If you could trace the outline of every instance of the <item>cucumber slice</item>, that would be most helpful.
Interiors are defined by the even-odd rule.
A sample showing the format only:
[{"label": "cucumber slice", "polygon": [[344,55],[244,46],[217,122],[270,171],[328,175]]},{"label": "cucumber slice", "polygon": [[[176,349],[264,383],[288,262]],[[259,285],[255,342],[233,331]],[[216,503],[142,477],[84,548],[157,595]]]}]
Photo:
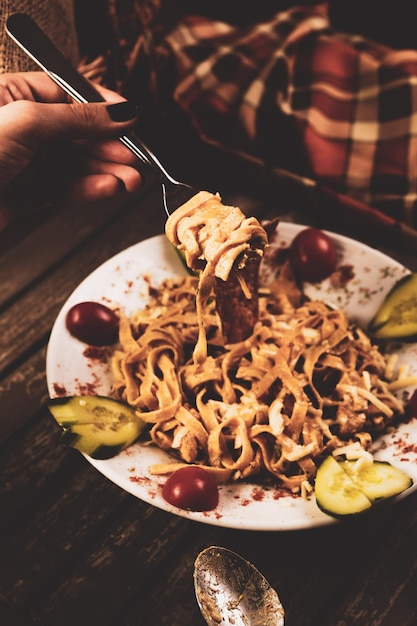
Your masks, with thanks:
[{"label": "cucumber slice", "polygon": [[400,469],[393,466],[390,463],[381,461],[374,461],[369,464],[357,466],[356,461],[344,461],[342,464],[343,468],[352,479],[358,488],[362,490],[371,501],[375,501],[384,498],[395,496],[409,488],[413,483],[412,479]]},{"label": "cucumber slice", "polygon": [[344,470],[334,457],[328,456],[318,468],[315,483],[315,491],[317,504],[322,511],[333,516],[344,516],[362,512],[370,508],[372,504],[368,497],[357,487],[352,479]]},{"label": "cucumber slice", "polygon": [[401,470],[384,461],[374,461],[370,464],[358,465],[356,461],[338,461],[333,457],[329,455],[317,470],[315,485],[316,502],[319,508],[326,513],[338,517],[362,512],[370,508],[376,501],[394,496],[404,491],[413,484],[412,479]]},{"label": "cucumber slice", "polygon": [[133,408],[114,399],[102,396],[71,396],[69,397],[50,399],[47,407],[63,430],[62,440],[64,444],[77,449],[93,458],[103,459],[112,457],[132,444],[140,435],[147,424],[138,416]]},{"label": "cucumber slice", "polygon": [[116,455],[135,441],[140,434],[137,425],[132,422],[120,426],[116,431],[111,427],[104,429],[93,424],[80,424],[71,426],[63,431],[61,439],[62,443],[66,445],[77,449],[93,458],[100,459],[107,459]]},{"label": "cucumber slice", "polygon": [[371,335],[378,339],[397,339],[407,341],[415,341],[417,338],[417,273],[410,273],[398,281],[388,293],[376,314],[369,324],[368,329]]}]

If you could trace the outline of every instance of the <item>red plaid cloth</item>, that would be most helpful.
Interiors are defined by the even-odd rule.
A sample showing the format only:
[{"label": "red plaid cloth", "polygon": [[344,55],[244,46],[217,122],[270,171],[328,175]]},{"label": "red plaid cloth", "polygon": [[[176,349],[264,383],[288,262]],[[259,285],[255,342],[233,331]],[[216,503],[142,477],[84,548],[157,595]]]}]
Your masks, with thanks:
[{"label": "red plaid cloth", "polygon": [[417,228],[417,51],[396,51],[358,36],[332,31],[325,3],[312,7],[299,7],[278,13],[267,22],[241,28],[199,17],[187,17],[165,38],[163,53],[174,59],[175,77],[174,99],[191,120],[201,137],[206,141],[251,157],[273,168],[283,169],[311,179],[323,189],[325,197],[351,213],[353,220],[363,213],[367,227],[375,220],[388,236],[404,223]]}]

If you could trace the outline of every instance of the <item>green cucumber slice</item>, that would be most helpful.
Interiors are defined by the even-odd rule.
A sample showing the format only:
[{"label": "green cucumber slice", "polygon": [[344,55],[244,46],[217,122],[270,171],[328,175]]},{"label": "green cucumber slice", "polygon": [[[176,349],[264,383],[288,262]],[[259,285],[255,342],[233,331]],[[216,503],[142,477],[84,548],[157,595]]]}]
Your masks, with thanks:
[{"label": "green cucumber slice", "polygon": [[146,427],[146,423],[137,414],[133,408],[121,402],[104,396],[70,396],[70,397],[50,399],[47,407],[63,430],[62,440],[64,444],[77,449],[93,458],[101,459],[110,458],[129,446],[137,439]]},{"label": "green cucumber slice", "polygon": [[386,296],[382,304],[369,324],[368,329],[371,335],[377,339],[396,339],[406,341],[412,341],[417,339],[417,273],[410,273],[398,281],[389,292]]},{"label": "green cucumber slice", "polygon": [[71,426],[63,431],[61,439],[62,443],[66,445],[77,449],[93,458],[100,459],[107,459],[116,455],[135,441],[140,434],[137,425],[132,422],[120,426],[117,430],[98,428],[93,424],[80,424]]},{"label": "green cucumber slice", "polygon": [[358,488],[350,477],[344,470],[334,457],[328,456],[319,467],[317,471],[315,483],[315,492],[317,504],[322,511],[333,516],[344,516],[362,512],[370,508],[372,504],[368,497]]},{"label": "green cucumber slice", "polygon": [[359,513],[368,509],[377,501],[400,494],[413,484],[413,480],[403,471],[384,461],[374,461],[362,464],[354,460],[350,461],[338,461],[332,456],[328,456],[318,468],[315,483],[315,492],[317,505],[323,512],[337,517]]},{"label": "green cucumber slice", "polygon": [[342,464],[343,468],[355,483],[358,488],[362,490],[369,499],[373,501],[394,496],[404,491],[412,485],[413,481],[406,473],[387,462],[381,461],[374,461],[370,464],[358,465],[356,461],[344,461]]}]

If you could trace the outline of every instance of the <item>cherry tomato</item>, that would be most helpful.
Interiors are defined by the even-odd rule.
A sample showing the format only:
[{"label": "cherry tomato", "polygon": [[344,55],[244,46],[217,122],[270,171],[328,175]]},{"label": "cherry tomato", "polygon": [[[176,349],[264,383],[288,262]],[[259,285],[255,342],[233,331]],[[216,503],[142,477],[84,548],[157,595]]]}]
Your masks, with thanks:
[{"label": "cherry tomato", "polygon": [[318,282],[327,277],[335,271],[337,263],[337,252],[334,244],[328,235],[316,228],[310,227],[299,232],[295,237],[290,245],[289,254],[290,263],[297,278],[301,280],[312,282]]},{"label": "cherry tomato", "polygon": [[172,473],[163,486],[162,490],[162,494],[165,500],[176,507],[187,510],[196,511],[207,511],[216,508],[219,500],[219,495],[217,486],[212,476],[208,471],[201,467],[193,466],[180,468],[180,469]]},{"label": "cherry tomato", "polygon": [[66,326],[71,335],[83,342],[95,346],[101,346],[110,345],[116,342],[118,338],[119,319],[115,312],[104,305],[96,302],[87,302],[89,301],[76,304],[69,310],[66,316]]}]

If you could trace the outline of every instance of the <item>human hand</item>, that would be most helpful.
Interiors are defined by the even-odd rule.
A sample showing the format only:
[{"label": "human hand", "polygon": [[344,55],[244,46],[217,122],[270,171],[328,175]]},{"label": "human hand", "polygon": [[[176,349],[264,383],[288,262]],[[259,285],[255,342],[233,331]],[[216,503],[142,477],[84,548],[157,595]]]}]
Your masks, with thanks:
[{"label": "human hand", "polygon": [[130,103],[122,100],[118,94],[97,86],[107,102],[83,104],[70,102],[67,96],[48,76],[40,72],[0,74],[0,189],[5,187],[19,175],[43,149],[47,147],[48,169],[45,173],[45,184],[50,186],[53,195],[58,187],[75,200],[93,200],[108,197],[123,189],[133,192],[141,186],[141,177],[136,168],[137,158],[116,139],[134,125],[136,118],[136,108]]}]

